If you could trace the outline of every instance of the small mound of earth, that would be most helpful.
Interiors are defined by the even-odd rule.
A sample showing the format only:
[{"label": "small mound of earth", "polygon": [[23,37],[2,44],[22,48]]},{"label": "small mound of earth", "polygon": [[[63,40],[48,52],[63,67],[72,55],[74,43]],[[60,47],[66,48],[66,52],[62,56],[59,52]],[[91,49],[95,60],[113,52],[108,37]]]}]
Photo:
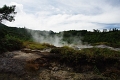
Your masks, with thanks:
[{"label": "small mound of earth", "polygon": [[[58,63],[50,62],[53,57],[56,57],[54,53],[54,55],[48,52],[44,51],[35,50],[25,49],[26,50],[17,51],[7,52],[1,55],[0,58],[0,80],[111,80],[107,78],[100,75],[98,75],[91,73],[77,73],[72,70],[72,68],[67,67],[63,65],[61,65]],[[28,68],[34,68],[38,70],[32,71],[27,70],[25,66],[26,66],[26,63]]]},{"label": "small mound of earth", "polygon": [[[35,75],[33,76],[33,72],[31,72],[26,69],[26,65],[27,65],[27,68],[30,68],[31,69],[31,68],[36,68],[36,64],[37,66],[40,66],[40,65],[47,65],[47,64],[45,64],[46,62],[45,58],[42,58],[44,56],[45,57],[45,56],[48,56],[50,54],[49,52],[45,52],[46,50],[43,51],[40,51],[40,50],[31,50],[31,49],[24,49],[24,50],[20,50],[20,51],[12,51],[12,52],[6,52],[6,53],[0,55],[0,75],[2,75],[3,77],[0,76],[0,80],[3,79],[4,76],[3,75],[6,75],[5,77],[8,77],[8,79],[5,80],[15,80],[12,78],[10,79],[9,77],[11,76],[9,74],[12,74],[15,75],[14,77],[18,77],[18,79],[17,80],[19,80],[19,77],[21,77],[22,76],[22,79],[20,79],[20,80],[24,80],[25,79],[25,80],[39,80],[39,78],[37,78]],[[40,68],[37,68],[37,72],[35,71],[34,74],[36,74],[37,75],[37,72],[40,71],[38,69],[40,69]],[[47,58],[47,57],[46,57]],[[43,66],[42,66],[43,67]],[[3,75],[2,75],[3,74]],[[32,75],[31,74],[32,74]],[[24,76],[24,77],[23,77]]]},{"label": "small mound of earth", "polygon": [[[24,76],[26,75],[26,77],[28,73],[26,69],[25,68],[25,67],[27,63],[27,61],[31,60],[35,60],[36,59],[41,58],[41,55],[34,53],[27,53],[20,51],[14,51],[10,52],[7,52],[1,55],[0,58],[0,72],[1,76],[3,73],[5,76],[6,74],[5,78],[6,76],[8,77],[7,75],[9,74],[13,74],[18,77],[21,76],[25,75]],[[11,79],[7,79],[5,80],[9,80]],[[0,76],[0,80],[1,80],[1,78]],[[24,79],[19,79],[22,80]],[[19,80],[18,78],[17,80]]]}]

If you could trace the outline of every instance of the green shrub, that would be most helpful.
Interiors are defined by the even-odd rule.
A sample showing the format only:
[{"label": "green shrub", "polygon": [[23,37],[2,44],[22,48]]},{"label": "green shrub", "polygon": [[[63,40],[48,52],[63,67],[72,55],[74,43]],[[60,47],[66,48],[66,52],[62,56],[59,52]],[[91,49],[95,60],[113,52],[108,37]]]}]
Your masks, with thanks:
[{"label": "green shrub", "polygon": [[0,42],[1,46],[0,44],[0,53],[8,51],[18,50],[22,48],[23,48],[23,44],[22,43],[19,39],[11,38],[12,39],[8,38],[10,39],[1,39]]},{"label": "green shrub", "polygon": [[60,56],[60,60],[65,62],[69,63],[72,62],[70,63],[74,62],[75,58],[76,58],[75,54],[77,51],[70,47],[66,46],[63,47],[55,48],[51,50],[51,53],[59,54]]},{"label": "green shrub", "polygon": [[85,48],[87,49],[82,49],[81,52],[82,52],[89,58],[97,58],[101,56],[101,57],[106,58],[111,58],[120,57],[120,52],[118,51],[111,50],[107,48],[88,48],[90,49]]},{"label": "green shrub", "polygon": [[105,48],[87,48],[80,50],[75,50],[72,48],[68,47],[64,46],[66,47],[55,48],[51,50],[51,53],[60,54],[61,58],[60,59],[65,62],[72,64],[73,62],[73,64],[77,64],[82,63],[82,64],[87,63],[95,63],[101,61],[108,60],[112,60],[113,58],[113,62],[115,58],[120,57],[120,52],[112,50]]}]

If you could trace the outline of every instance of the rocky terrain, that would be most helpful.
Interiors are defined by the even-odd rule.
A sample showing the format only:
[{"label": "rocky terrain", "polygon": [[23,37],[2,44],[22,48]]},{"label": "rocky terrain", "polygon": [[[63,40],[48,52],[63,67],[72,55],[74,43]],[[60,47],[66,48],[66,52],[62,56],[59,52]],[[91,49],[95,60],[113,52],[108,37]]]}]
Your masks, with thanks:
[{"label": "rocky terrain", "polygon": [[99,74],[97,74],[93,71],[87,71],[88,68],[86,67],[83,68],[86,69],[86,71],[81,71],[81,73],[76,73],[73,68],[64,64],[60,64],[56,59],[60,56],[55,54],[49,53],[50,49],[41,51],[40,50],[36,50],[25,49],[18,51],[7,52],[1,55],[0,56],[0,80],[113,80],[108,77],[104,77],[103,75]]}]

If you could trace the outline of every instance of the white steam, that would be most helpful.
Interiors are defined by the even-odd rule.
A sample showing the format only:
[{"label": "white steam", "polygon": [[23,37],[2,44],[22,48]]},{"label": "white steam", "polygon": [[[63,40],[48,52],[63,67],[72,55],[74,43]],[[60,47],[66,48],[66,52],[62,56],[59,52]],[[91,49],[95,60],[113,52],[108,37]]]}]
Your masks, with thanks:
[{"label": "white steam", "polygon": [[32,36],[34,41],[36,42],[43,43],[48,43],[58,47],[67,46],[69,46],[75,48],[80,48],[78,49],[85,48],[91,48],[91,46],[86,43],[87,44],[83,45],[81,40],[82,38],[80,35],[79,37],[73,36],[69,38],[69,42],[63,41],[63,35],[64,33],[55,34],[54,32],[52,35],[52,31],[40,31],[28,30],[29,34],[30,32]]},{"label": "white steam", "polygon": [[33,39],[35,42],[44,43],[48,43],[58,47],[64,46],[66,43],[62,41],[63,36],[62,35],[62,34],[58,36],[53,34],[52,36],[51,32],[53,31],[38,31],[28,30],[31,34],[33,38]]}]

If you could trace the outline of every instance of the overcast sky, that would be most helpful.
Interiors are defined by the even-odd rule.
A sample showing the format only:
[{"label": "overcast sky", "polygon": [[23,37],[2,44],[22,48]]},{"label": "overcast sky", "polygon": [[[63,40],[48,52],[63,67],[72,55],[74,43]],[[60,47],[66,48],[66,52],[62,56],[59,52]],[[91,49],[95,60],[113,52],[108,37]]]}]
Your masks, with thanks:
[{"label": "overcast sky", "polygon": [[4,4],[9,5],[16,5],[16,9],[17,13],[15,17],[15,21],[13,22],[4,21],[3,23],[9,26],[20,27],[25,27],[30,29],[39,30],[51,30],[57,32],[67,30],[87,30],[91,31],[94,29],[103,29],[116,28],[120,28],[120,0],[3,0],[1,1],[0,2],[0,6],[1,8]]}]

